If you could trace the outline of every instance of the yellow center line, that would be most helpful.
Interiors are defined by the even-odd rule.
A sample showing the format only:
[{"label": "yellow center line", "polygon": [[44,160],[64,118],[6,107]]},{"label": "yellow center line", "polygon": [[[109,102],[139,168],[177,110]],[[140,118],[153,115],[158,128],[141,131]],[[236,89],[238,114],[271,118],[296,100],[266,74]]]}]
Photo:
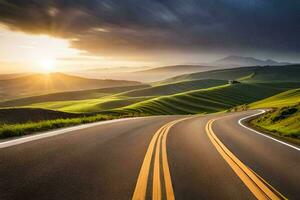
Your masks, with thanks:
[{"label": "yellow center line", "polygon": [[153,177],[153,185],[152,198],[153,200],[157,200],[161,199],[161,189],[160,172],[160,155],[161,141],[162,135],[163,135],[165,131],[167,126],[162,130],[162,134],[159,135],[158,140],[156,145],[155,156],[154,162]]},{"label": "yellow center line", "polygon": [[[161,185],[160,166],[160,155],[161,149],[163,149],[165,147],[163,143],[163,147],[161,144],[162,140],[162,138],[165,138],[165,136],[168,132],[170,128],[171,127],[179,121],[181,120],[177,120],[167,124],[161,131],[161,133],[158,138],[157,145],[156,143],[155,156],[154,162],[153,177],[153,181],[152,196],[152,200],[160,200],[161,198]],[[164,154],[164,152],[162,152],[163,159],[165,157]],[[164,177],[167,175],[163,172]],[[165,153],[166,155],[166,152]],[[163,166],[164,168],[164,165]],[[170,182],[170,179],[169,180]],[[168,185],[169,187],[169,184]],[[167,186],[166,187],[167,189]],[[174,194],[173,195],[174,197]]]},{"label": "yellow center line", "polygon": [[161,130],[166,126],[163,126],[155,133],[150,143],[145,156],[143,162],[138,178],[137,182],[132,199],[135,200],[144,200],[146,196],[146,192],[148,179],[149,172],[152,156],[155,144],[158,137],[161,132]]},{"label": "yellow center line", "polygon": [[153,178],[152,199],[154,200],[158,200],[162,199],[161,186],[160,158],[160,150],[162,153],[162,158],[163,174],[165,182],[166,195],[168,200],[175,200],[172,184],[167,157],[166,143],[167,135],[171,127],[177,123],[187,119],[192,118],[190,117],[182,119],[176,120],[168,123],[162,127],[156,132],[151,140],[144,159],[138,178],[134,193],[132,199],[135,200],[142,200],[146,199],[146,194],[149,174],[152,156],[154,151],[155,146],[154,164],[153,171]]},{"label": "yellow center line", "polygon": [[253,171],[240,161],[233,153],[229,151],[223,143],[219,140],[215,134],[212,129],[212,125],[215,120],[211,120],[207,123],[206,127],[206,131],[208,136],[212,143],[218,151],[223,158],[229,165],[242,181],[244,183],[257,199],[287,199],[272,187],[264,180],[260,177],[256,175]]},{"label": "yellow center line", "polygon": [[167,150],[166,146],[167,146],[166,142],[167,136],[171,127],[168,127],[162,139],[162,159],[163,169],[165,184],[166,194],[167,200],[173,200],[175,199],[174,192],[171,179],[171,175],[170,174],[168,161],[167,154]]}]

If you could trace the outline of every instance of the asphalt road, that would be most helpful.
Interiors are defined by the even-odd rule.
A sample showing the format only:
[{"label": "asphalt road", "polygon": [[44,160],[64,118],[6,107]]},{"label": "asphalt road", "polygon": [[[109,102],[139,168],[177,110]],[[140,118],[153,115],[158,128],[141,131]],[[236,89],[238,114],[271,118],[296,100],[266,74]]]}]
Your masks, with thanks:
[{"label": "asphalt road", "polygon": [[237,123],[243,117],[257,113],[257,111],[247,111],[247,112],[201,116],[162,116],[132,119],[107,123],[72,131],[62,134],[1,148],[0,142],[0,200],[19,199],[73,199],[109,199],[198,199],[281,199],[285,198],[294,199],[300,199],[300,151],[244,128]]}]

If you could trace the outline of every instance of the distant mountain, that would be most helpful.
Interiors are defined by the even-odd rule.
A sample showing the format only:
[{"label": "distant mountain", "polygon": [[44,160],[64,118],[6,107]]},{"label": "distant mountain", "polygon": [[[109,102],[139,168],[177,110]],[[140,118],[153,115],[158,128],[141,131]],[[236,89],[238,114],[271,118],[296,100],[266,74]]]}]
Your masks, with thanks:
[{"label": "distant mountain", "polygon": [[272,66],[285,65],[289,65],[293,63],[284,62],[280,62],[273,60],[269,59],[265,60],[261,60],[253,57],[246,57],[240,56],[232,55],[215,61],[211,63],[214,66],[228,66],[232,67],[249,66]]},{"label": "distant mountain", "polygon": [[62,73],[53,73],[49,74],[32,74],[15,78],[8,79],[4,80],[0,80],[0,96],[1,100],[14,98],[22,96],[26,96],[40,94],[44,94],[52,92],[58,92],[79,90],[94,89],[112,87],[120,86],[139,85],[140,83],[135,81],[113,80],[109,80],[89,79],[76,76],[67,75]]},{"label": "distant mountain", "polygon": [[270,66],[289,65],[292,63],[282,62],[278,62],[270,59],[266,60],[261,60],[253,57],[249,57],[237,56],[233,55],[217,60],[213,62],[209,63],[178,65],[174,65],[151,68],[147,67],[131,67],[97,68],[85,70],[78,72],[69,72],[69,74],[87,77],[87,78],[108,79],[120,79],[125,80],[147,82],[151,82],[162,81],[162,80],[181,75],[220,69],[225,69],[241,67],[250,66]]}]

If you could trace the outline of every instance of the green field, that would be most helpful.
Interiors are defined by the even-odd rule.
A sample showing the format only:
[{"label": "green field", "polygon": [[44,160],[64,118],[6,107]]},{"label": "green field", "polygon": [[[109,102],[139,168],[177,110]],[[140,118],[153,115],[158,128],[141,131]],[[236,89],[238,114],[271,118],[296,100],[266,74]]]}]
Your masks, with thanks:
[{"label": "green field", "polygon": [[55,110],[74,113],[94,113],[125,106],[141,101],[147,100],[149,98],[145,97],[125,97],[119,96],[121,97],[111,96],[106,96],[106,97],[95,99],[82,100],[74,101],[62,101],[48,102],[33,104],[24,107],[33,108],[39,108]]},{"label": "green field", "polygon": [[[221,112],[234,109],[239,107],[248,108],[275,107],[279,109],[285,106],[291,106],[299,100],[300,76],[300,66],[265,67],[245,67],[196,73],[178,76],[164,81],[153,83],[151,85],[143,84],[132,86],[116,87],[56,93],[21,98],[0,102],[0,108],[5,108],[11,113],[15,113],[20,116],[26,116],[34,109],[40,110],[39,114],[32,114],[33,116],[38,115],[33,121],[21,121],[24,117],[16,118],[15,124],[6,124],[5,119],[1,121],[0,115],[0,129],[5,137],[11,135],[22,135],[22,128],[25,134],[34,131],[48,130],[49,129],[83,123],[95,121],[130,116],[160,115],[191,114]],[[282,121],[282,124],[276,124],[276,130],[282,130],[278,126],[289,126]],[[17,114],[14,108],[23,109],[23,113]],[[228,84],[228,80],[237,80],[238,82],[234,84]],[[290,129],[286,128],[285,135],[292,134]],[[265,130],[267,126],[272,127],[273,132],[275,127],[265,122]],[[260,126],[257,122],[255,126]],[[60,116],[67,116],[63,118]]]},{"label": "green field", "polygon": [[117,111],[123,112],[142,113],[150,115],[177,114],[185,114],[208,113],[223,111],[229,109],[238,105],[247,104],[263,99],[287,90],[300,87],[298,83],[290,82],[279,82],[275,83],[244,83],[219,86],[206,89],[195,90],[178,94],[165,96],[152,99],[141,102],[116,110]]},{"label": "green field", "polygon": [[[40,108],[76,113],[94,113],[127,106],[132,104],[168,94],[173,94],[194,89],[208,88],[213,86],[226,84],[226,81],[220,80],[198,80],[194,81],[186,81],[178,83],[150,87],[146,85],[140,86],[132,86],[121,88],[112,88],[95,90],[71,92],[59,93],[39,96],[8,101],[0,103],[0,106],[8,106],[12,107],[17,106],[21,106],[31,108]],[[80,98],[84,100],[75,100]],[[100,98],[94,98],[98,96]]]},{"label": "green field", "polygon": [[[114,111],[131,112],[136,112],[148,114],[184,114],[209,112],[213,112],[231,108],[238,105],[251,103],[287,90],[300,87],[300,66],[282,66],[280,67],[246,67],[222,70],[217,70],[205,72],[183,75],[169,79],[160,83],[154,83],[153,86],[143,85],[109,88],[49,94],[0,102],[0,107],[16,107],[41,108],[76,113],[96,113],[110,110]],[[242,84],[232,85],[227,87],[215,88],[217,86],[225,86],[228,80],[239,80]]]},{"label": "green field", "polygon": [[0,101],[0,107],[10,107],[25,106],[35,104],[48,102],[69,101],[84,100],[100,98],[127,91],[145,88],[150,87],[150,85],[143,84],[143,85],[126,86],[118,87],[113,87],[97,89],[87,90],[83,90],[67,92],[54,93],[48,94],[29,97],[24,98],[20,98],[12,100],[4,101]]},{"label": "green field", "polygon": [[212,87],[226,84],[227,82],[228,81],[213,79],[206,79],[202,80],[184,81],[183,81],[175,83],[165,84],[156,85],[152,87],[139,89],[130,91],[129,92],[125,92],[119,95],[132,97],[149,96],[156,96],[154,97],[161,96],[170,95],[184,92],[199,89],[203,89]]},{"label": "green field", "polygon": [[255,102],[251,104],[250,105],[251,108],[264,108],[277,107],[281,107],[288,106],[299,103],[300,101],[300,88],[295,89],[289,90],[288,91],[281,93],[277,95],[273,96],[269,98],[264,99],[260,101]]}]

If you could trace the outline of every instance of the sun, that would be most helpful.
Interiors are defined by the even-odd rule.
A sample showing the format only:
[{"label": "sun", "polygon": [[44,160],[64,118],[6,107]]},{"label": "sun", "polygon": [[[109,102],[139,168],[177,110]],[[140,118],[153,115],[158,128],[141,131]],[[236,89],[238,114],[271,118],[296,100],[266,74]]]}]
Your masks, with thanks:
[{"label": "sun", "polygon": [[41,65],[42,72],[47,73],[51,73],[55,71],[55,67],[56,61],[53,59],[44,59],[46,60],[41,60],[40,63],[40,67]]}]

